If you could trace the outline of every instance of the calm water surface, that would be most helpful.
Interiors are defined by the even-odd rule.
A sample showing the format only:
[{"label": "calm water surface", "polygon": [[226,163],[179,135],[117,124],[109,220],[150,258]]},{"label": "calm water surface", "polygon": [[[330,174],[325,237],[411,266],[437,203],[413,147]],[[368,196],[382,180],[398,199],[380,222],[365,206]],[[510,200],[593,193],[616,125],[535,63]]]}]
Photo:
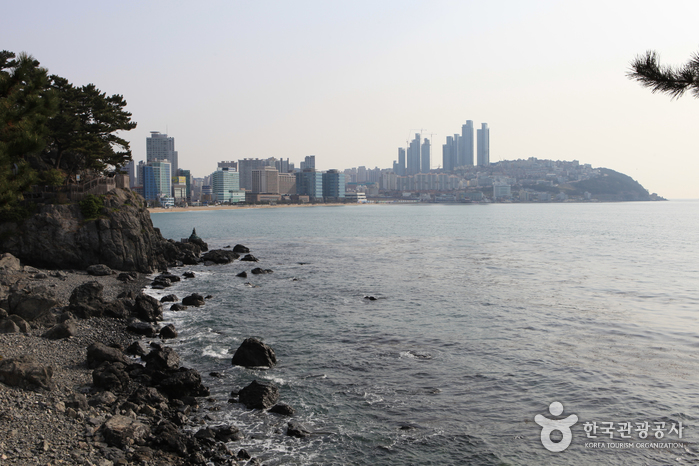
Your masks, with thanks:
[{"label": "calm water surface", "polygon": [[[165,291],[182,297],[192,292],[214,295],[203,308],[165,314],[166,322],[174,322],[181,334],[173,344],[186,364],[199,370],[219,403],[206,403],[213,424],[230,421],[247,435],[231,449],[245,448],[268,464],[444,465],[449,464],[697,464],[699,431],[699,201],[677,201],[660,203],[449,205],[378,205],[235,210],[152,214],[153,221],[166,238],[187,238],[193,226],[212,249],[239,243],[249,247],[260,263],[185,267],[198,275]],[[294,439],[284,436],[287,419],[226,403],[230,390],[243,387],[254,379],[266,379],[281,387],[281,400],[297,409],[297,418],[316,433],[308,439]],[[268,371],[231,367],[230,359],[243,338],[257,335],[276,350],[279,365]],[[543,448],[535,415],[558,419],[577,414],[570,447],[557,454]],[[606,443],[620,441],[619,427],[626,422],[634,424],[626,443],[673,442],[674,449],[608,448]],[[613,441],[599,429],[596,439],[587,438],[584,423],[613,423]],[[238,278],[234,275],[255,265],[275,270],[273,274]],[[551,416],[547,407],[556,400],[565,406],[561,417]],[[635,424],[648,421],[651,427],[648,439],[642,439]],[[652,430],[655,422],[665,422],[664,437],[656,441]],[[669,428],[682,422],[682,439]],[[591,448],[592,441],[605,443],[605,448]],[[222,372],[222,379],[207,376],[212,371]]]}]

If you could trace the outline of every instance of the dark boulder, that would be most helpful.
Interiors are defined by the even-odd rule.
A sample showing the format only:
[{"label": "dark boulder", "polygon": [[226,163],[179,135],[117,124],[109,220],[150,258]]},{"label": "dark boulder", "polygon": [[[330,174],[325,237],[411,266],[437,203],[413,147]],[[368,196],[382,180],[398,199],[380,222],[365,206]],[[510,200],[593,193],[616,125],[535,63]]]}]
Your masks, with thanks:
[{"label": "dark boulder", "polygon": [[72,320],[66,320],[66,321],[55,325],[41,336],[48,339],[56,340],[66,338],[73,336],[77,333],[77,329],[76,322]]},{"label": "dark boulder", "polygon": [[19,315],[25,320],[30,322],[35,320],[50,312],[51,309],[59,305],[59,303],[54,294],[47,288],[43,286],[38,286],[30,289],[17,290],[10,293],[7,299],[8,301],[9,313]]},{"label": "dark boulder", "polygon": [[206,387],[202,385],[201,377],[196,370],[187,368],[181,368],[175,371],[168,371],[165,377],[161,380],[157,388],[165,394],[173,398],[182,398],[188,396],[209,396],[210,392]]},{"label": "dark boulder", "polygon": [[104,362],[118,362],[126,365],[130,364],[129,358],[119,349],[107,346],[99,342],[93,342],[87,349],[87,364],[89,368],[93,368],[97,367]]},{"label": "dark boulder", "polygon": [[187,309],[187,307],[182,305],[178,303],[174,303],[170,308],[171,311],[182,311]]},{"label": "dark boulder", "polygon": [[152,444],[162,450],[175,453],[181,456],[185,456],[188,452],[187,443],[187,438],[178,428],[173,422],[166,420],[162,420],[153,430],[153,440]]},{"label": "dark boulder", "polygon": [[122,392],[129,386],[130,378],[126,370],[127,368],[125,364],[118,362],[104,362],[93,370],[92,376],[93,384],[96,387],[101,388],[115,392]]},{"label": "dark boulder", "polygon": [[127,283],[125,282],[130,282],[135,280],[138,278],[138,274],[135,272],[123,272],[118,274],[117,279],[117,280]]},{"label": "dark boulder", "polygon": [[89,275],[98,276],[105,276],[110,275],[114,273],[111,268],[106,265],[102,264],[95,264],[91,265],[86,269]]},{"label": "dark boulder", "polygon": [[50,366],[45,366],[38,364],[31,356],[22,356],[15,359],[4,359],[0,360],[0,381],[6,385],[28,389],[45,388],[43,389],[51,390],[53,386],[52,379],[54,369]]},{"label": "dark boulder", "polygon": [[161,339],[172,339],[177,337],[178,333],[173,324],[169,324],[161,328],[159,335]]},{"label": "dark boulder", "polygon": [[238,277],[243,278],[247,278],[248,275],[247,274],[245,271],[243,271],[239,273],[235,276]]},{"label": "dark boulder", "polygon": [[204,297],[196,293],[194,293],[182,299],[182,304],[186,306],[193,306],[197,307],[201,306],[205,304],[205,300]]},{"label": "dark boulder", "polygon": [[243,436],[238,428],[234,426],[228,425],[223,425],[217,426],[211,428],[217,441],[225,442],[242,440]]},{"label": "dark boulder", "polygon": [[141,341],[135,341],[126,348],[125,353],[128,354],[138,356],[143,356],[148,353],[149,350],[145,347]]},{"label": "dark boulder", "polygon": [[236,244],[233,249],[233,252],[241,254],[246,254],[250,252],[249,248],[239,244]]},{"label": "dark boulder", "polygon": [[156,298],[142,293],[136,297],[135,302],[134,315],[143,321],[152,322],[161,321],[163,318],[163,311],[162,306]]},{"label": "dark boulder", "polygon": [[179,367],[180,359],[176,351],[168,347],[163,347],[154,349],[144,356],[142,356],[142,360],[146,361],[146,368],[156,370],[175,369]]},{"label": "dark boulder", "polygon": [[201,250],[202,251],[208,251],[208,247],[207,243],[202,240],[196,233],[196,229],[194,227],[192,233],[188,239],[188,242],[197,245]]},{"label": "dark boulder", "polygon": [[191,278],[195,278],[195,273],[190,271],[183,273],[183,277],[187,279]]},{"label": "dark boulder", "polygon": [[306,427],[301,424],[297,422],[289,422],[287,426],[287,436],[290,436],[298,438],[304,438],[310,436],[310,431]]},{"label": "dark boulder", "polygon": [[157,335],[160,329],[155,325],[151,323],[134,320],[128,324],[126,330],[137,335],[142,335],[152,337]]},{"label": "dark boulder", "polygon": [[206,261],[213,262],[217,264],[227,264],[239,258],[238,254],[234,252],[221,249],[213,250],[208,252],[202,256],[202,260],[206,262]]},{"label": "dark boulder", "polygon": [[136,444],[142,444],[150,433],[149,427],[141,422],[126,416],[119,415],[115,415],[105,422],[100,429],[103,437],[108,445],[117,448],[122,448]]},{"label": "dark boulder", "polygon": [[275,405],[279,397],[279,388],[271,384],[265,383],[260,383],[254,380],[250,384],[239,391],[239,402],[243,404],[249,409],[267,409]]},{"label": "dark boulder", "polygon": [[139,386],[129,397],[127,400],[137,405],[143,405],[158,406],[168,401],[156,388],[152,387]]},{"label": "dark boulder", "polygon": [[270,407],[269,412],[278,414],[286,416],[293,416],[295,412],[293,408],[290,406],[284,403],[278,403],[271,408]]},{"label": "dark boulder", "polygon": [[178,301],[178,297],[177,296],[173,294],[168,294],[170,295],[163,296],[160,300],[161,303],[170,302],[176,302]]},{"label": "dark boulder", "polygon": [[74,289],[69,300],[69,310],[75,315],[80,318],[99,317],[103,316],[103,309],[106,304],[103,295],[103,285],[96,281],[92,281],[82,284]]},{"label": "dark boulder", "polygon": [[0,334],[21,333],[19,328],[9,317],[4,319],[0,320]]},{"label": "dark boulder", "polygon": [[256,275],[259,274],[266,274],[273,273],[273,270],[269,269],[255,268],[251,270],[251,273]]},{"label": "dark boulder", "polygon": [[151,287],[155,289],[163,289],[171,286],[172,284],[171,280],[167,278],[160,276],[159,276],[155,278],[151,284]]},{"label": "dark boulder", "polygon": [[247,254],[242,258],[239,260],[244,261],[257,262],[258,260],[257,258],[250,254]]},{"label": "dark boulder", "polygon": [[250,337],[244,340],[240,346],[236,351],[232,359],[232,364],[247,367],[273,367],[276,363],[276,356],[274,350],[259,339]]},{"label": "dark boulder", "polygon": [[31,329],[31,327],[28,322],[25,321],[21,316],[12,314],[14,315],[12,315],[8,316],[8,319],[14,322],[22,333],[28,333]]}]

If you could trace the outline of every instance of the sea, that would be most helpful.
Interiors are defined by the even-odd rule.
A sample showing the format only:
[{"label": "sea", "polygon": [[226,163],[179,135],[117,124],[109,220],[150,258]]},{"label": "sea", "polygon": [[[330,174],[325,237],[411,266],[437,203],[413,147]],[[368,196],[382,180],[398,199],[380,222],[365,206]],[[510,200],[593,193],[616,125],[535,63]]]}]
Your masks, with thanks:
[{"label": "sea", "polygon": [[[376,204],[154,213],[150,217],[165,237],[180,240],[195,231],[213,249],[244,244],[260,262],[175,268],[172,273],[195,272],[196,276],[164,290],[146,290],[154,296],[199,294],[212,296],[204,306],[174,313],[166,306],[164,323],[174,323],[180,335],[169,343],[180,353],[182,365],[199,370],[212,398],[202,401],[200,416],[210,425],[231,424],[240,428],[245,438],[228,446],[235,452],[242,447],[267,465],[666,465],[699,464],[699,200],[662,202],[506,204]],[[296,409],[293,419],[313,433],[303,440],[285,435],[289,418],[228,402],[231,393],[255,380],[274,384],[280,388],[280,400]],[[232,366],[231,359],[242,340],[256,336],[274,349],[279,364],[268,370]],[[269,275],[250,275],[253,266],[274,271]],[[248,278],[235,277],[246,270]]]}]

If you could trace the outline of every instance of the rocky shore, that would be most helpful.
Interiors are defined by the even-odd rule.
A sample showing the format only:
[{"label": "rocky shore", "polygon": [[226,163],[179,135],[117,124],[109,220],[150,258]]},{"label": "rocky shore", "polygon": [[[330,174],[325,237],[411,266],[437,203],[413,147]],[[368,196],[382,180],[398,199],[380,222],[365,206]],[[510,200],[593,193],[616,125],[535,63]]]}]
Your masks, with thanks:
[{"label": "rocky shore", "polygon": [[[152,281],[139,274],[89,275],[86,271],[44,270],[21,265],[12,255],[5,254],[0,262],[0,327],[0,350],[0,464],[39,465],[75,464],[108,466],[119,465],[259,464],[243,450],[232,452],[225,443],[239,439],[241,434],[234,426],[202,427],[207,412],[198,403],[209,394],[196,371],[181,367],[178,355],[164,344],[164,336],[159,337],[157,321],[162,320],[162,305],[140,291]],[[70,335],[51,336],[50,332],[60,325],[70,326]],[[28,318],[5,312],[8,307]]]}]

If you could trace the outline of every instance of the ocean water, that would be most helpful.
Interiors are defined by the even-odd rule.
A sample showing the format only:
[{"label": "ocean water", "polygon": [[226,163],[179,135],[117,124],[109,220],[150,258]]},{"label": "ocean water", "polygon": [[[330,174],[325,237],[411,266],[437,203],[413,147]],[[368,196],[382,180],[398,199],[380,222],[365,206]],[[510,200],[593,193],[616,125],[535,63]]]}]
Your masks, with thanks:
[{"label": "ocean water", "polygon": [[[214,296],[201,308],[165,313],[165,322],[174,322],[181,335],[172,342],[186,366],[199,369],[217,401],[203,403],[212,425],[227,422],[239,426],[247,438],[230,446],[233,451],[243,447],[269,465],[382,465],[695,464],[699,462],[699,220],[699,201],[647,203],[448,205],[377,205],[260,209],[152,214],[153,223],[168,239],[188,237],[193,227],[212,249],[242,243],[261,261],[255,264],[239,262],[221,266],[187,266],[174,272],[195,271],[196,277],[153,295],[197,293]],[[257,378],[280,386],[281,400],[296,408],[296,418],[315,433],[307,439],[285,437],[286,418],[227,403],[228,394]],[[231,358],[243,338],[259,337],[275,349],[279,364],[269,371],[232,367]],[[574,413],[577,418],[566,450],[554,453],[543,446],[537,414],[558,421]],[[257,265],[275,273],[240,279],[234,275]],[[558,417],[548,412],[550,403],[561,402],[565,411]],[[648,448],[650,443],[669,443],[671,448]],[[550,436],[554,444],[564,438],[558,430]],[[208,376],[213,370],[222,373],[221,379]],[[650,423],[644,439],[643,422]]]}]

